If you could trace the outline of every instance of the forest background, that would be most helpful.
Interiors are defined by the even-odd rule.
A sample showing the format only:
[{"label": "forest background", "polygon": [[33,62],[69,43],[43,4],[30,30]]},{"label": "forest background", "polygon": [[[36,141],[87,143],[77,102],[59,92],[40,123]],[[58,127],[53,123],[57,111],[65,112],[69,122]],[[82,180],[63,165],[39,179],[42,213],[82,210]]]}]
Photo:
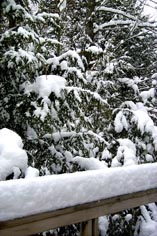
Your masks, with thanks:
[{"label": "forest background", "polygon": [[[157,22],[148,18],[144,13],[144,1],[130,0],[109,0],[102,1],[98,0],[86,1],[68,0],[53,1],[1,0],[0,5],[0,85],[1,92],[0,105],[0,129],[6,128],[15,131],[22,138],[28,157],[28,165],[38,170],[40,175],[59,174],[92,169],[111,168],[119,166],[134,165],[157,161],[157,95],[156,91],[157,83]],[[150,227],[150,220],[153,226],[157,221],[155,204],[150,204],[141,209],[127,210],[117,215],[105,216],[101,219],[100,235],[138,235],[142,236],[153,235],[153,227]],[[25,178],[26,170],[17,165],[14,161],[2,168],[1,180],[6,180],[12,178]],[[45,233],[49,235],[78,235],[78,226],[72,226]]]}]

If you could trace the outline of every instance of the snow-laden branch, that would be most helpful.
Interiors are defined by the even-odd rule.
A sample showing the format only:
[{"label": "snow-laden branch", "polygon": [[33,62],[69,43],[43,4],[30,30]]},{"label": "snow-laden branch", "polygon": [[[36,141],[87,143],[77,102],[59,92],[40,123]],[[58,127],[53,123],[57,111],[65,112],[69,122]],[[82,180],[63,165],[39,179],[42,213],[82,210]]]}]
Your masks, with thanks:
[{"label": "snow-laden branch", "polygon": [[114,13],[125,16],[126,17],[132,20],[135,20],[136,22],[137,18],[127,13],[126,13],[123,11],[116,9],[102,6],[95,9],[98,11],[102,11]]},{"label": "snow-laden branch", "polygon": [[60,62],[69,57],[70,59],[71,57],[72,61],[75,61],[75,59],[77,63],[81,70],[82,68],[83,72],[85,70],[84,65],[81,58],[77,52],[73,50],[68,50],[68,51],[64,53],[59,56],[54,58],[53,56],[53,58],[49,58],[47,61],[48,64],[52,64],[59,65],[60,63]]},{"label": "snow-laden branch", "polygon": [[108,105],[107,101],[102,98],[97,92],[93,92],[89,90],[77,87],[74,87],[70,86],[68,87],[69,86],[65,87],[65,88],[68,92],[72,91],[85,92],[88,94],[92,95],[95,99],[107,105],[108,107]]},{"label": "snow-laden branch", "polygon": [[51,133],[53,134],[48,133],[43,136],[43,138],[52,139],[56,142],[57,142],[61,139],[68,138],[70,138],[78,136],[87,135],[92,136],[96,139],[102,143],[104,143],[108,146],[110,145],[101,135],[97,134],[90,130],[86,132],[81,133],[83,132],[67,131],[63,131],[57,132]]},{"label": "snow-laden branch", "polygon": [[98,134],[94,133],[93,131],[89,130],[89,131],[82,133],[78,132],[78,133],[74,131],[66,131],[56,132],[51,134],[49,133],[44,135],[43,138],[54,139],[56,142],[63,138],[67,138],[72,137],[78,135],[89,135],[93,136],[99,140],[100,142],[104,142],[107,146],[108,145],[110,144],[102,137]]},{"label": "snow-laden branch", "polygon": [[87,131],[87,134],[93,136],[94,137],[102,143],[105,143],[108,147],[109,145],[109,143],[102,137],[98,134],[93,132],[94,131],[91,130]]},{"label": "snow-laden branch", "polygon": [[79,67],[84,71],[85,69],[82,61],[81,58],[78,53],[73,50],[70,50],[64,53],[58,57],[59,61],[60,61],[67,57],[71,57],[72,59],[76,59],[77,62]]},{"label": "snow-laden branch", "polygon": [[60,131],[62,132],[57,132],[50,134],[46,134],[42,137],[45,138],[55,139],[53,140],[56,142],[58,142],[60,139],[72,137],[80,134],[78,133],[77,133],[74,131]]},{"label": "snow-laden branch", "polygon": [[154,28],[153,29],[157,28],[157,24],[156,23],[152,24],[147,22],[141,22],[130,20],[112,20],[106,23],[104,23],[100,25],[95,25],[94,33],[95,31],[95,33],[99,31],[104,29],[105,28],[120,26],[126,26],[130,25],[143,28],[152,28],[150,29]]},{"label": "snow-laden branch", "polygon": [[151,2],[157,5],[157,2],[154,0],[148,0]]}]

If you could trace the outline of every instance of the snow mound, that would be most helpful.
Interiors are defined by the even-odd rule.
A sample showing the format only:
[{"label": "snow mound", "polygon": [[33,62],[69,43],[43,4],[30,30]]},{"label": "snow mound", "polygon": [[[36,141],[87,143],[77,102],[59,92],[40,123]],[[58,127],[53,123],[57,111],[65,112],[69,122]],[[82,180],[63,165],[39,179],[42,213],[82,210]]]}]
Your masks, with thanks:
[{"label": "snow mound", "polygon": [[124,116],[122,111],[119,111],[117,115],[116,116],[115,120],[114,121],[115,131],[118,133],[122,132],[123,129],[128,130],[128,128],[129,126],[125,116]]},{"label": "snow mound", "polygon": [[147,114],[144,110],[140,110],[140,109],[136,111],[133,111],[134,115],[133,119],[132,117],[132,122],[134,122],[138,125],[137,126],[141,133],[142,135],[145,132],[151,133],[152,134],[154,128],[154,124],[152,120],[149,116],[148,113]]},{"label": "snow mound", "polygon": [[103,52],[102,48],[95,46],[91,46],[86,49],[87,52],[91,52],[92,54],[96,54],[97,55]]},{"label": "snow mound", "polygon": [[140,95],[141,96],[144,103],[146,103],[148,99],[152,98],[150,99],[154,98],[155,94],[155,88],[151,88],[150,90],[141,92]]},{"label": "snow mound", "polygon": [[30,166],[29,166],[26,171],[25,174],[25,178],[29,178],[38,177],[39,175],[39,170]]},{"label": "snow mound", "polygon": [[131,140],[127,139],[118,139],[117,141],[119,142],[120,146],[118,148],[117,154],[114,158],[112,164],[113,167],[118,166],[120,166],[122,163],[123,161],[124,165],[125,166],[126,166],[138,164],[137,162],[136,153],[136,147],[135,145]]},{"label": "snow mound", "polygon": [[6,128],[4,128],[0,130],[0,180],[5,180],[7,176],[8,176],[13,173],[14,174],[14,178],[18,178],[18,176],[22,173],[20,172],[25,173],[25,171],[27,167],[27,156],[26,151],[22,149],[23,147],[23,145],[21,137],[13,131]]},{"label": "snow mound", "polygon": [[82,168],[86,170],[90,170],[103,169],[107,168],[104,162],[92,157],[90,158],[86,158],[78,156],[74,158],[73,157],[73,161],[78,163],[81,167]]},{"label": "snow mound", "polygon": [[57,97],[60,97],[61,95],[61,90],[65,88],[66,81],[63,77],[55,75],[44,75],[37,77],[35,82],[31,84],[26,84],[25,87],[25,93],[28,94],[33,91],[40,95],[38,96],[44,98],[49,96],[52,93],[50,92],[54,92]]},{"label": "snow mound", "polygon": [[138,85],[137,87],[136,81],[132,80],[134,79],[126,78],[119,78],[119,80],[118,78],[119,82],[123,83],[134,90],[135,94],[139,92],[138,89]]},{"label": "snow mound", "polygon": [[[156,236],[157,228],[157,224],[156,219],[152,220],[152,219],[148,213],[147,208],[146,210],[146,206],[141,206],[140,208],[142,215],[141,220],[140,231],[139,236]],[[155,205],[154,209],[155,207],[154,211],[156,212],[157,208]],[[147,205],[150,206],[150,205],[151,204]],[[154,219],[154,216],[153,217]]]}]

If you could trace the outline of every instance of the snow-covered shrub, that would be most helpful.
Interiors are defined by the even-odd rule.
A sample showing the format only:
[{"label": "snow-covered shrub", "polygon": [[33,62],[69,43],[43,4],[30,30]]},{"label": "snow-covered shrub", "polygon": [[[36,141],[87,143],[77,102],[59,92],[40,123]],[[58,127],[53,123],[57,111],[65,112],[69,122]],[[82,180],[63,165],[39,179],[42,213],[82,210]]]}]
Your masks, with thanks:
[{"label": "snow-covered shrub", "polygon": [[11,179],[35,177],[35,176],[39,176],[39,172],[37,169],[30,166],[28,168],[28,157],[26,152],[23,148],[23,143],[21,138],[18,134],[13,131],[6,128],[2,128],[4,129],[0,129],[0,181]]},{"label": "snow-covered shrub", "polygon": [[22,140],[19,135],[18,135],[14,132],[8,129],[4,128],[0,130],[0,181],[10,177],[10,179],[12,174],[12,178],[16,179],[17,178],[21,175],[25,176],[24,175],[27,168],[27,164],[28,158],[25,150],[23,150],[23,145]]}]

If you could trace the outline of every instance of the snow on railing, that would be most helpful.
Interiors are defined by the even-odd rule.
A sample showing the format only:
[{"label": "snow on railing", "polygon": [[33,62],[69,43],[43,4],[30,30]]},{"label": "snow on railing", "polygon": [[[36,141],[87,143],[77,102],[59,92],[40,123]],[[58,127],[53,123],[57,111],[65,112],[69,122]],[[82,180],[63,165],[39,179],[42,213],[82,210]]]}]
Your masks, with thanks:
[{"label": "snow on railing", "polygon": [[87,224],[82,224],[81,235],[97,235],[97,222],[95,219],[100,216],[117,212],[128,208],[132,208],[155,201],[157,200],[157,163],[150,164],[134,165],[126,167],[119,167],[106,169],[72,173],[73,174],[67,174],[47,176],[35,178],[4,181],[0,181],[0,235],[6,236],[15,235],[29,235],[51,229],[71,224],[86,221],[90,222]]}]

